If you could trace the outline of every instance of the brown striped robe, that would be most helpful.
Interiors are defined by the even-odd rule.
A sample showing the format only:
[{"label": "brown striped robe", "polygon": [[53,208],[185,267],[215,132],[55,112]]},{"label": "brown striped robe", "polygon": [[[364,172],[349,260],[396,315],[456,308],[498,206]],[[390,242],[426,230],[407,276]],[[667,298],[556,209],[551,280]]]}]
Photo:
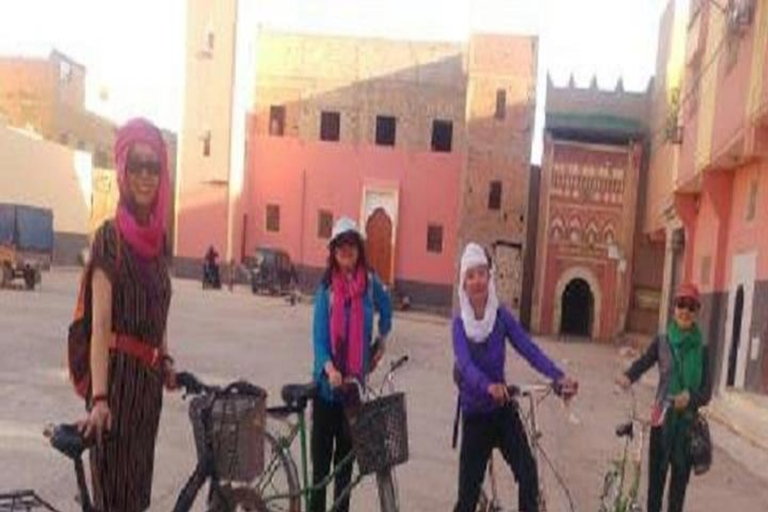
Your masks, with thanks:
[{"label": "brown striped robe", "polygon": [[[137,512],[149,509],[153,475],[154,451],[162,405],[163,382],[161,374],[138,360],[122,353],[109,352],[108,401],[113,418],[112,430],[102,443],[90,451],[94,500],[96,508],[103,512]],[[164,336],[171,294],[171,284],[164,256],[150,261],[139,259],[123,239],[119,240],[119,266],[117,261],[118,239],[115,225],[108,221],[95,234],[92,249],[92,265],[104,271],[113,286],[112,323],[113,331],[137,338],[155,347],[161,347]]]}]

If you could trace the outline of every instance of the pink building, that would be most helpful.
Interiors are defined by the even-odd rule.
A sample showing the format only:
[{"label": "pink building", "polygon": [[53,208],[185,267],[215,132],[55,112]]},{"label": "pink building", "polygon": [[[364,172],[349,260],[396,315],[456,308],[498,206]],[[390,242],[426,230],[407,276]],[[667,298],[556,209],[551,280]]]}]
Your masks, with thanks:
[{"label": "pink building", "polygon": [[[451,306],[459,237],[473,238],[472,226],[460,222],[471,212],[486,244],[498,239],[524,240],[524,219],[515,212],[526,213],[527,197],[512,190],[526,188],[531,139],[530,129],[513,141],[526,150],[509,159],[505,140],[487,140],[482,159],[499,152],[495,170],[478,177],[467,151],[469,138],[479,146],[467,119],[495,125],[498,133],[510,133],[534,117],[530,90],[535,90],[536,47],[531,38],[474,36],[468,43],[428,43],[260,32],[256,35],[239,31],[241,13],[224,5],[206,6],[191,1],[188,31],[188,83],[179,180],[176,248],[178,272],[185,274],[197,272],[203,252],[212,243],[229,259],[241,260],[259,246],[286,249],[298,268],[303,286],[313,288],[326,264],[328,240],[333,222],[342,215],[356,219],[366,233],[369,262],[385,282],[417,304],[446,309]],[[522,65],[494,74],[475,64],[480,54],[498,62],[521,61]],[[494,236],[487,232],[484,215],[501,218]],[[462,189],[483,197],[479,202],[461,200]],[[487,101],[470,91],[471,82],[482,86]],[[526,173],[505,173],[513,165]],[[521,268],[508,278],[521,279]],[[227,27],[236,26],[235,34],[228,34]]]},{"label": "pink building", "polygon": [[[671,1],[662,23],[662,40],[668,51],[659,54],[659,68],[674,72],[657,83],[664,89],[654,103],[660,121],[666,120],[664,136],[658,138],[649,175],[649,207],[645,229],[666,238],[667,251],[664,280],[664,307],[669,305],[673,290],[680,281],[694,281],[702,290],[701,322],[708,341],[716,392],[736,396],[743,391],[768,394],[768,244],[764,235],[768,217],[768,3],[751,0],[730,1],[724,11],[707,1],[692,1],[688,10],[676,9],[678,2]],[[676,32],[680,33],[682,51],[674,51]],[[663,307],[661,322],[665,323],[670,308]]]}]

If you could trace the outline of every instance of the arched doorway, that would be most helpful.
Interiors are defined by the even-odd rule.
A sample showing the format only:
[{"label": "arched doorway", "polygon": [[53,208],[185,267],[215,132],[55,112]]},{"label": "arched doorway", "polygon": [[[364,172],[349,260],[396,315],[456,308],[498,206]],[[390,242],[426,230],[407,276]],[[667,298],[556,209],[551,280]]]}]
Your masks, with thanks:
[{"label": "arched doorway", "polygon": [[570,281],[567,285],[562,295],[562,313],[560,327],[560,334],[582,337],[591,337],[594,318],[594,297],[589,284],[583,279],[577,278]]},{"label": "arched doorway", "polygon": [[392,221],[389,216],[383,208],[377,208],[368,219],[366,223],[366,252],[369,266],[373,269],[384,283],[392,284],[392,242],[393,226]]},{"label": "arched doorway", "polygon": [[735,386],[741,335],[743,321],[744,305],[744,287],[739,285],[735,300],[732,330],[732,340],[728,360],[727,387],[731,387]]}]

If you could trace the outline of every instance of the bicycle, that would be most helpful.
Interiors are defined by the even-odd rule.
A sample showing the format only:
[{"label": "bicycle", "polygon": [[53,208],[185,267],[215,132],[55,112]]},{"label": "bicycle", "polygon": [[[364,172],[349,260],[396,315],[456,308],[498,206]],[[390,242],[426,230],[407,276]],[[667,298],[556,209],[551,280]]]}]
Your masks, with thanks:
[{"label": "bicycle", "polygon": [[[652,424],[650,420],[642,418],[637,414],[637,399],[634,391],[630,387],[631,407],[629,421],[616,426],[615,435],[624,441],[621,458],[614,459],[604,477],[599,512],[642,512],[642,507],[639,501],[639,491],[645,442]],[[663,411],[671,405],[671,399],[666,399],[662,406]]]},{"label": "bicycle", "polygon": [[[566,485],[564,480],[556,469],[541,445],[543,433],[539,425],[538,406],[548,397],[552,394],[561,394],[561,387],[556,383],[545,384],[511,385],[507,387],[509,396],[519,405],[521,399],[527,402],[527,413],[521,413],[521,420],[524,426],[538,474],[539,490],[539,512],[547,512],[547,505],[544,476],[540,469],[540,460],[544,460],[550,468],[568,500],[570,512],[575,512],[575,506],[570,491]],[[486,481],[480,494],[476,508],[477,512],[501,512],[511,510],[502,506],[498,491],[497,479],[494,467],[493,451],[488,464]]]},{"label": "bicycle", "polygon": [[[344,391],[357,390],[360,402],[347,411],[353,442],[353,451],[335,466],[331,474],[314,486],[310,481],[308,468],[306,407],[317,396],[316,384],[296,384],[283,386],[281,394],[285,405],[267,408],[268,418],[283,425],[288,431],[283,434],[266,434],[272,451],[264,473],[254,487],[257,498],[264,512],[300,512],[302,499],[307,506],[310,495],[315,491],[328,486],[339,472],[357,462],[357,473],[332,505],[328,512],[335,512],[341,503],[365,477],[372,474],[376,475],[381,512],[397,512],[399,508],[394,468],[408,460],[408,443],[406,410],[404,393],[394,393],[394,374],[409,360],[407,355],[392,363],[378,391],[357,381],[347,381]],[[298,437],[299,442],[301,470],[301,481],[291,450]],[[271,481],[276,476],[282,476],[285,482],[278,486]]]},{"label": "bicycle", "polygon": [[[192,507],[203,485],[209,483],[207,503],[210,512],[232,512],[240,510],[254,510],[251,493],[241,493],[237,483],[254,479],[263,469],[263,450],[260,446],[266,418],[266,391],[242,380],[223,387],[202,385],[191,373],[181,372],[176,377],[186,394],[196,395],[190,404],[189,411],[195,437],[198,458],[196,468],[179,494],[173,512],[188,512]],[[78,424],[62,424],[47,427],[44,432],[52,447],[73,462],[78,492],[76,498],[83,512],[98,512],[92,502],[84,470],[83,455],[94,442],[84,438]],[[0,512],[60,511],[32,490],[23,490],[0,495]]]}]

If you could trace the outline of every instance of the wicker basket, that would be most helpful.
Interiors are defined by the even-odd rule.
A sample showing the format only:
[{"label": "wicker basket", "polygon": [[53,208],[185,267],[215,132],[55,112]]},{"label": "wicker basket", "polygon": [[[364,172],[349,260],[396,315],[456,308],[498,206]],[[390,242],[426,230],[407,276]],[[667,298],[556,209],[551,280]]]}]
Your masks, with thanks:
[{"label": "wicker basket", "polygon": [[405,396],[403,393],[395,393],[363,403],[355,412],[348,412],[348,416],[353,443],[353,447],[361,475],[365,475],[386,470],[407,461],[409,457],[407,420]]},{"label": "wicker basket", "polygon": [[202,460],[205,456],[205,441],[202,414],[210,406],[211,422],[211,434],[213,449],[213,458],[218,477],[223,480],[245,482],[251,481],[262,473],[264,468],[264,435],[266,420],[266,396],[260,397],[233,394],[229,396],[216,397],[211,408],[210,398],[202,396],[194,398],[191,403],[189,412],[192,423],[198,457]]}]

